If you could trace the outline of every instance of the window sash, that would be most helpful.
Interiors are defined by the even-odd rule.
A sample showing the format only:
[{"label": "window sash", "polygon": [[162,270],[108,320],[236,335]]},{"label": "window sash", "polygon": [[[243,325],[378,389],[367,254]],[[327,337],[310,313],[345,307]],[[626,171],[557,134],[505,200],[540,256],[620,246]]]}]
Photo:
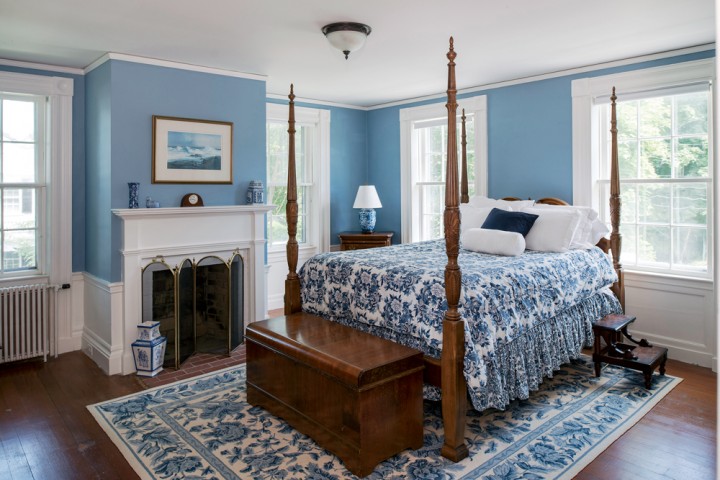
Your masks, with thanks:
[{"label": "window sash", "polygon": [[[314,242],[311,233],[311,219],[308,213],[311,209],[315,185],[313,171],[313,166],[317,152],[315,144],[319,126],[311,123],[297,122],[296,127],[296,153],[296,174],[298,194],[298,220],[296,238],[300,246]],[[275,209],[267,214],[267,237],[269,250],[280,250],[284,248],[287,242],[286,196],[282,202],[274,202],[275,192],[279,189],[287,189],[287,165],[289,138],[286,132],[288,123],[279,120],[267,119],[268,130],[273,127],[280,128],[284,135],[279,137],[280,143],[272,147],[281,147],[271,153],[277,157],[281,164],[275,168],[275,172],[271,172],[270,159],[272,154],[268,151],[268,172],[267,179],[268,201],[276,205]],[[271,137],[268,133],[268,150],[271,148],[270,141]]]},{"label": "window sash", "polygon": [[[24,95],[0,93],[0,279],[7,279],[21,276],[45,274],[47,270],[45,264],[46,236],[45,232],[47,179],[46,178],[46,121],[47,97],[43,95]],[[17,117],[10,119],[6,102],[23,102],[32,104],[32,119],[26,119],[33,123],[33,134],[26,135],[16,129]],[[13,157],[13,150],[18,153],[17,146],[32,146],[32,166],[12,161],[16,160],[22,163],[22,157]],[[28,113],[16,110],[16,116]]]},{"label": "window sash", "polygon": [[[677,100],[680,94],[707,92],[707,84],[694,84],[685,86],[634,94],[631,99],[627,94],[617,107],[624,103],[656,98],[658,93],[670,96],[669,130],[661,135],[641,135],[640,108],[636,112],[636,122],[633,126],[635,132],[634,136],[618,138],[619,146],[631,144],[635,171],[634,177],[621,163],[621,194],[622,206],[620,227],[623,240],[622,263],[626,268],[654,273],[710,278],[712,274],[712,204],[712,109],[711,94],[707,94],[707,124],[704,133],[685,134],[678,132]],[[595,106],[599,110],[598,123],[601,149],[599,177],[596,182],[599,199],[599,215],[609,224],[609,212],[610,134],[606,127],[609,123],[610,105]],[[707,175],[678,176],[680,139],[699,139],[707,141]],[[654,178],[645,178],[642,171],[641,144],[645,141],[669,141],[669,176]],[[704,216],[704,223],[687,223],[678,218],[683,207],[676,206],[681,201],[679,189],[690,188],[694,185],[703,185],[705,194],[704,208],[694,208],[698,215]],[[648,208],[663,212],[666,216],[662,219],[643,216],[641,202],[656,204]],[[650,188],[661,189],[667,187],[665,193],[650,199],[639,191]],[[688,245],[696,250],[688,254]]]},{"label": "window sash", "polygon": [[[414,200],[412,204],[413,214],[416,221],[412,241],[421,241],[441,238],[444,234],[444,221],[443,223],[447,150],[447,118],[442,118],[413,121],[413,181],[412,186]],[[475,115],[466,115],[466,122],[469,196],[473,196],[475,188],[474,176],[475,170],[475,145],[474,139]],[[461,120],[458,116],[457,133],[458,160],[461,160],[462,147],[461,142]],[[432,139],[432,135],[437,135],[439,130],[439,138]],[[461,168],[458,164],[460,177],[462,175]],[[430,129],[438,129],[434,132]]]}]

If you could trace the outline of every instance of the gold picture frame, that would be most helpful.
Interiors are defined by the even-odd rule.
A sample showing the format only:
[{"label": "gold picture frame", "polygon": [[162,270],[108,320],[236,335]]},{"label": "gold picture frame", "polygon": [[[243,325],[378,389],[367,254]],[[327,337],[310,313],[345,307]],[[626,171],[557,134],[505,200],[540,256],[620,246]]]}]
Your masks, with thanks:
[{"label": "gold picture frame", "polygon": [[229,122],[170,117],[153,115],[152,184],[232,184],[232,144],[233,124]]}]

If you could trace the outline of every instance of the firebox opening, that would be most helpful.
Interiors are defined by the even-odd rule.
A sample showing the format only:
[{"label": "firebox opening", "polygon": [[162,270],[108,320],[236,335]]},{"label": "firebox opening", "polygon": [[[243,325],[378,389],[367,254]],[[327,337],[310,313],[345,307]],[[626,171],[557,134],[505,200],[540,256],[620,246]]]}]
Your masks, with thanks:
[{"label": "firebox opening", "polygon": [[160,333],[168,339],[163,367],[177,368],[194,353],[230,354],[243,340],[243,259],[237,252],[227,262],[216,256],[208,256],[195,263],[187,259],[173,269],[159,257],[143,269],[143,321],[160,321]]}]

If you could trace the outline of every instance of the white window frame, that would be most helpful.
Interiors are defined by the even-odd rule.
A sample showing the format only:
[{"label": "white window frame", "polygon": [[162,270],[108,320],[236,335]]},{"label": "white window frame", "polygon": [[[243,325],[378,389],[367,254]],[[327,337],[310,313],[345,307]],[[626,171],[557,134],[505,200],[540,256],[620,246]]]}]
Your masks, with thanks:
[{"label": "white window frame", "polygon": [[[299,250],[312,249],[317,249],[321,252],[327,252],[330,248],[330,198],[329,193],[330,137],[330,111],[327,110],[295,106],[295,113],[296,126],[300,124],[312,124],[315,128],[314,151],[318,154],[314,155],[312,169],[313,182],[312,195],[308,200],[307,209],[308,225],[306,241],[299,245]],[[288,124],[288,105],[268,103],[266,109],[266,121]],[[268,252],[285,251],[285,244],[268,247]]]},{"label": "white window frame", "polygon": [[[572,82],[573,168],[573,204],[577,205],[590,206],[599,211],[606,207],[599,205],[600,190],[600,153],[603,146],[603,137],[600,133],[600,116],[593,107],[599,104],[608,103],[612,88],[616,87],[619,96],[666,89],[694,84],[712,84],[714,79],[715,65],[714,58],[676,64],[590,78],[577,79]],[[708,218],[709,245],[709,271],[706,278],[711,278],[713,274],[714,254],[714,246],[716,238],[714,226],[717,213],[714,199],[718,196],[715,187],[717,181],[713,180],[713,186],[708,192],[708,200],[712,213]],[[711,176],[715,180],[716,168],[712,160],[714,147],[712,119],[711,115],[709,151],[712,165]],[[661,272],[657,275],[669,277],[682,277],[687,275],[668,272]],[[712,91],[709,106],[713,108]],[[643,270],[637,270],[638,273],[648,273]]]},{"label": "white window frame", "polygon": [[[44,242],[39,245],[45,249],[38,253],[38,270],[33,274],[24,271],[24,275],[1,278],[0,282],[2,286],[18,285],[29,281],[50,283],[58,285],[71,283],[72,279],[72,112],[73,78],[46,76],[8,72],[0,72],[0,91],[15,94],[41,95],[47,97],[46,132],[46,160],[48,184],[44,206],[38,205],[47,215],[40,214]],[[59,307],[60,320],[69,315],[69,301]]]},{"label": "white window frame", "polygon": [[[418,204],[414,199],[414,186],[416,182],[416,163],[414,158],[413,131],[415,123],[443,117],[447,118],[447,109],[445,104],[432,104],[407,108],[399,110],[400,124],[401,186],[401,243],[413,242],[419,222],[418,213],[413,206]],[[487,120],[487,99],[485,95],[458,99],[458,122],[464,107],[466,116],[471,117],[475,123],[474,128],[475,162],[475,195],[487,195],[488,178]],[[458,156],[458,167],[460,175],[460,160]]]}]

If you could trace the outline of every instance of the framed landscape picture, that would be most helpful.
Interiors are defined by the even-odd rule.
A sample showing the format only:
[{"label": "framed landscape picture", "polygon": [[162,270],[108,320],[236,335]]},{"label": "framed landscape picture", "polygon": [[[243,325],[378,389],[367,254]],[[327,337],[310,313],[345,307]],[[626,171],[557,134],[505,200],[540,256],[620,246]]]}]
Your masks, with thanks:
[{"label": "framed landscape picture", "polygon": [[214,121],[158,116],[153,116],[153,144],[152,183],[213,184],[232,184],[232,137],[233,123]]}]

